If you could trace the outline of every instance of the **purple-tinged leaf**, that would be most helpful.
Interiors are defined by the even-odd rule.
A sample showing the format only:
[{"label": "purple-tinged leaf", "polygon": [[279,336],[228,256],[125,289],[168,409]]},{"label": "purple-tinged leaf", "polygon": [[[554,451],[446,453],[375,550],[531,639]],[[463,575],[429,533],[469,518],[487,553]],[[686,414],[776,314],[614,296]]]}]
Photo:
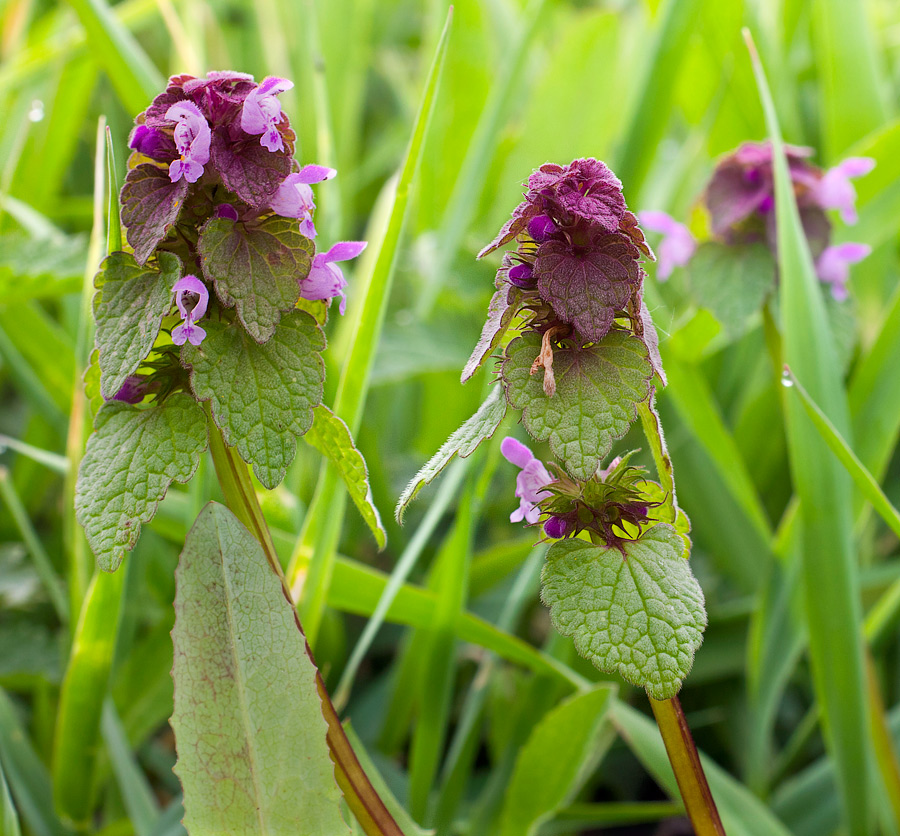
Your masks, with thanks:
[{"label": "purple-tinged leaf", "polygon": [[300,297],[300,281],[309,274],[314,244],[300,234],[296,221],[277,217],[271,217],[258,224],[236,223],[226,218],[213,218],[203,227],[198,244],[204,277],[214,282],[217,295],[226,307],[236,307],[238,317],[250,335],[260,344],[270,339],[283,313],[292,310]]},{"label": "purple-tinged leaf", "polygon": [[294,133],[287,127],[288,136],[282,135],[285,139],[285,151],[273,153],[259,144],[259,138],[232,127],[228,128],[217,128],[213,133],[211,148],[212,164],[220,175],[227,189],[252,206],[258,208],[268,207],[283,181],[291,173]]},{"label": "purple-tinged leaf", "polygon": [[181,274],[181,262],[173,253],[159,252],[159,267],[139,266],[131,254],[116,251],[105,259],[94,281],[96,293],[92,302],[96,324],[96,344],[99,351],[99,364],[101,371],[101,392],[106,399],[116,396],[128,378],[148,355],[158,335],[162,319],[171,306],[173,286]]},{"label": "purple-tinged leaf", "polygon": [[617,231],[626,209],[621,182],[604,163],[592,158],[576,159],[566,167],[549,163],[542,166],[530,176],[528,199],[532,200],[534,195],[542,195],[551,209],[551,216],[572,216],[583,219],[597,225],[607,232]]},{"label": "purple-tinged leaf", "polygon": [[490,353],[499,343],[518,309],[518,303],[521,297],[521,293],[517,288],[504,284],[494,294],[489,304],[488,315],[478,342],[465,366],[461,376],[461,382],[465,383],[472,377]]},{"label": "purple-tinged leaf", "polygon": [[167,235],[177,220],[189,188],[188,182],[182,179],[174,183],[170,180],[168,171],[149,164],[142,164],[129,172],[121,192],[122,220],[127,230],[127,239],[134,251],[134,258],[142,266],[156,247]]},{"label": "purple-tinged leaf", "polygon": [[642,339],[647,349],[650,363],[663,386],[667,386],[667,379],[664,371],[659,348],[659,338],[649,310],[642,295],[640,305],[640,333],[636,334]]},{"label": "purple-tinged leaf", "polygon": [[584,338],[593,341],[601,340],[611,327],[617,311],[623,309],[632,294],[640,285],[642,272],[637,259],[638,250],[622,235],[603,235],[593,241],[590,247],[574,248],[565,241],[549,241],[538,248],[534,271],[538,278],[538,289],[542,298],[551,305],[559,318],[573,325]]},{"label": "purple-tinged leaf", "polygon": [[623,216],[619,227],[619,231],[628,236],[636,247],[647,257],[652,261],[656,260],[653,252],[646,240],[643,232],[638,223],[638,219],[632,212],[626,211]]}]

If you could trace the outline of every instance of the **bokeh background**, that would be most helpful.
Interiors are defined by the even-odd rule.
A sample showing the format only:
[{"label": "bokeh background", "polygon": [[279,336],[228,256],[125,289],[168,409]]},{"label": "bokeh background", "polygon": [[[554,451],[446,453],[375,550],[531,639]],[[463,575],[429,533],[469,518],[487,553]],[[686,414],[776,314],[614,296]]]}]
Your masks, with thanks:
[{"label": "bokeh background", "polygon": [[[524,432],[509,417],[495,440],[423,491],[399,528],[391,511],[406,481],[483,399],[492,368],[462,387],[458,376],[480,332],[497,262],[474,260],[520,199],[524,179],[541,163],[591,155],[607,162],[622,180],[630,209],[667,210],[703,238],[709,228],[700,197],[718,157],[767,131],[741,27],[749,27],[765,64],[786,142],[814,148],[813,161],[826,168],[851,155],[872,156],[877,167],[857,184],[860,219],[852,229],[836,223],[836,239],[867,242],[874,252],[853,270],[848,303],[828,303],[852,417],[852,444],[891,498],[900,501],[900,466],[894,454],[900,420],[900,297],[896,294],[900,190],[900,4],[892,0],[639,0],[462,0],[455,5],[450,44],[410,206],[358,437],[390,541],[381,553],[353,510],[333,509],[341,528],[338,561],[325,590],[329,606],[315,641],[316,658],[383,779],[419,822],[444,834],[543,833],[689,834],[660,748],[640,720],[649,711],[643,693],[620,683],[619,700],[635,710],[598,730],[549,726],[556,745],[537,751],[538,761],[564,751],[570,767],[561,801],[531,830],[508,816],[529,784],[513,780],[526,743],[580,678],[607,682],[554,633],[539,599],[540,532],[509,524],[516,470],[499,457],[499,437]],[[64,622],[48,588],[58,588],[76,610],[91,566],[72,513],[71,469],[86,415],[78,378],[86,360],[85,308],[103,234],[94,217],[98,118],[110,126],[119,183],[124,178],[129,127],[169,74],[225,69],[291,78],[296,86],[280,98],[298,134],[298,159],[335,166],[338,178],[317,188],[319,242],[365,238],[373,245],[349,273],[348,314],[330,313],[326,403],[331,403],[358,327],[360,305],[448,4],[397,0],[127,0],[110,6],[103,0],[1,0],[0,5],[0,771],[5,833],[65,834],[51,804],[56,713],[77,613]],[[658,399],[675,467],[679,501],[693,520],[693,566],[706,594],[711,623],[681,698],[699,747],[715,762],[713,791],[730,812],[731,834],[899,833],[900,781],[884,728],[870,736],[871,772],[849,777],[825,739],[810,667],[797,544],[784,536],[794,496],[783,425],[785,389],[770,355],[764,316],[749,310],[736,329],[723,330],[684,268],[660,285],[650,264],[648,282],[671,385]],[[207,498],[219,496],[209,462],[188,487],[174,486],[128,560],[121,618],[107,626],[116,651],[97,754],[96,833],[147,836],[180,833],[180,789],[173,773],[171,646],[173,571],[186,531]],[[897,537],[860,503],[853,543],[871,676],[893,732],[900,733],[900,564]],[[294,550],[320,475],[318,454],[302,446],[283,486],[261,497],[286,563]],[[351,670],[347,663],[401,554],[414,563],[399,597]],[[844,816],[840,800],[863,792],[873,816],[863,830]],[[582,738],[597,744],[588,752],[569,752],[565,744]],[[859,701],[862,683],[844,682],[848,702]],[[615,451],[646,446],[633,433]],[[464,525],[455,514],[461,496],[467,504]]]}]

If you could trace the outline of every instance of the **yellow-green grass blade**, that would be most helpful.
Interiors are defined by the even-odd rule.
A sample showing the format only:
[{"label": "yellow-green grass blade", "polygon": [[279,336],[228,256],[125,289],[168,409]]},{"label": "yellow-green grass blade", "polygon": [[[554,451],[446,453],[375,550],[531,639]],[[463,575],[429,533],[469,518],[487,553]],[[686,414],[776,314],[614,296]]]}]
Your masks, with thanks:
[{"label": "yellow-green grass blade", "polygon": [[[369,387],[375,354],[382,330],[392,285],[401,237],[447,49],[452,19],[451,7],[426,82],[404,163],[401,169],[386,230],[367,285],[361,311],[353,324],[352,346],[339,382],[333,411],[345,420],[353,434],[358,431]],[[287,574],[288,585],[293,589],[302,569],[302,553],[314,544],[314,552],[303,587],[301,614],[308,641],[314,648],[331,580],[337,538],[346,504],[346,492],[332,468],[325,465],[302,532],[296,543]]]},{"label": "yellow-green grass blade", "polygon": [[[792,398],[785,407],[791,472],[800,499],[803,528],[802,560],[810,654],[816,695],[822,705],[826,743],[835,762],[847,831],[855,836],[869,833],[869,751],[863,673],[859,588],[852,543],[851,486],[847,474],[830,455],[801,404]],[[784,360],[809,387],[810,392],[842,433],[849,429],[849,416],[819,285],[795,200],[777,118],[763,69],[747,32],[750,50],[773,150]]]},{"label": "yellow-green grass blade", "polygon": [[87,590],[76,629],[68,666],[62,685],[53,752],[53,793],[56,810],[63,821],[77,828],[84,828],[90,823],[94,805],[94,780],[97,762],[102,707],[107,694],[119,619],[125,570],[110,574],[97,570]]}]

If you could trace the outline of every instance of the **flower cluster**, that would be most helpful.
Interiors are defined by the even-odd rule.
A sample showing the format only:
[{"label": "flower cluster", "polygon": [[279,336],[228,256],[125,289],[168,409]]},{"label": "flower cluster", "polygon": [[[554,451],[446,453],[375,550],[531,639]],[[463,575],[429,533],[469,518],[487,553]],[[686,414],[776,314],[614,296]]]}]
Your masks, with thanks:
[{"label": "flower cluster", "polygon": [[514,438],[506,437],[501,444],[501,452],[508,461],[521,469],[517,477],[515,494],[521,504],[510,516],[510,521],[536,525],[543,518],[543,532],[549,539],[561,539],[587,532],[595,542],[622,550],[625,541],[637,539],[644,527],[655,522],[650,512],[664,503],[649,498],[662,491],[657,484],[648,481],[642,468],[629,465],[630,454],[616,457],[604,468],[599,469],[590,480],[575,480],[554,464],[550,464],[556,475],[551,475],[546,464],[535,457],[530,449]]},{"label": "flower cluster", "polygon": [[[171,78],[167,87],[137,119],[128,144],[134,152],[129,163],[130,171],[122,192],[123,218],[137,263],[144,264],[157,249],[175,252],[186,266],[195,263],[198,268],[182,277],[173,289],[175,303],[183,322],[171,332],[174,343],[199,345],[206,333],[198,324],[211,302],[228,308],[234,305],[233,293],[210,294],[211,287],[219,291],[219,278],[198,251],[198,242],[209,220],[224,219],[251,231],[273,216],[299,221],[299,231],[307,240],[316,238],[312,185],[335,177],[336,170],[318,165],[298,166],[293,157],[295,135],[277,97],[294,86],[289,80],[270,77],[257,84],[249,74],[211,71],[205,79],[184,75]],[[296,277],[297,297],[313,301],[341,297],[340,312],[344,313],[346,280],[334,262],[356,257],[366,244],[362,242],[341,242],[314,258],[308,270]]]},{"label": "flower cluster", "polygon": [[[868,174],[876,164],[871,158],[852,157],[825,172],[809,161],[813,149],[791,146],[785,146],[788,167],[800,215],[819,278],[830,285],[832,294],[839,301],[846,299],[850,265],[864,259],[871,251],[867,245],[855,243],[831,245],[832,225],[826,210],[837,210],[845,224],[854,224],[857,219],[855,205],[856,193],[850,179]],[[774,254],[776,245],[774,180],[771,142],[746,142],[718,163],[704,194],[704,201],[710,217],[710,227],[715,238],[728,245],[765,242]],[[658,278],[665,281],[675,267],[688,264],[696,248],[696,242],[687,228],[663,212],[647,211],[638,214],[643,225],[664,236],[659,248],[660,257]]]},{"label": "flower cluster", "polygon": [[524,329],[542,334],[543,344],[540,362],[545,371],[544,386],[549,396],[555,391],[552,370],[553,345],[563,344],[583,346],[600,342],[616,324],[644,339],[660,373],[654,334],[645,333],[645,326],[650,320],[642,301],[643,258],[654,259],[634,214],[627,209],[620,181],[604,163],[592,158],[583,158],[566,165],[544,164],[530,176],[524,198],[494,240],[478,254],[480,258],[515,240],[516,249],[505,254],[496,281],[506,321],[519,311],[529,318]]}]

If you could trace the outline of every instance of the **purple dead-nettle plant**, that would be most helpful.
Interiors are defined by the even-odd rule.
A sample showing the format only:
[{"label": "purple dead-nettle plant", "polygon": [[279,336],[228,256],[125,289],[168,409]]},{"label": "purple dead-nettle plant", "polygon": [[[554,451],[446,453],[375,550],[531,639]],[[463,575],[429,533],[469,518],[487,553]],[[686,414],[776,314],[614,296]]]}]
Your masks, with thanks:
[{"label": "purple dead-nettle plant", "polygon": [[[831,245],[833,227],[828,212],[835,209],[845,225],[857,222],[856,193],[851,179],[867,175],[876,163],[870,158],[852,157],[825,171],[810,162],[812,148],[785,146],[788,166],[802,223],[819,278],[830,286],[833,297],[840,302],[846,299],[850,265],[866,257],[871,249],[865,244]],[[745,143],[719,161],[703,194],[703,202],[709,216],[709,226],[715,243],[734,248],[737,253],[744,253],[757,244],[765,245],[774,256],[776,249],[775,202],[771,143],[767,141]],[[640,221],[650,230],[662,233],[658,279],[665,280],[675,267],[687,265],[697,249],[697,243],[687,228],[663,212],[643,211],[639,213]],[[697,272],[710,272],[711,249],[701,247],[702,263]]]},{"label": "purple dead-nettle plant", "polygon": [[[286,79],[267,78],[258,84],[246,73],[214,72],[203,78],[176,75],[137,119],[128,143],[133,152],[119,200],[129,248],[109,254],[95,280],[96,348],[94,359],[102,404],[78,482],[77,510],[102,567],[112,570],[135,543],[141,523],[149,520],[171,481],[189,480],[213,431],[250,464],[265,487],[274,487],[283,477],[300,439],[322,411],[324,326],[330,301],[337,297],[344,313],[347,281],[336,263],[357,257],[366,243],[342,241],[316,254],[313,186],[336,176],[333,168],[314,164],[300,165],[294,158],[295,134],[277,96],[293,87]],[[111,480],[104,475],[112,468],[117,475]]]},{"label": "purple dead-nettle plant", "polygon": [[[542,539],[551,542],[543,575],[543,598],[559,631],[574,638],[576,648],[603,671],[617,673],[661,700],[675,695],[689,671],[706,623],[703,595],[688,566],[689,522],[676,503],[671,465],[652,400],[655,384],[665,385],[656,332],[643,296],[644,261],[654,259],[635,215],[627,209],[620,181],[602,161],[580,158],[567,165],[544,164],[530,176],[523,199],[495,239],[478,256],[483,257],[506,245],[481,338],[462,374],[465,383],[494,352],[499,380],[487,400],[422,469],[405,491],[397,508],[398,518],[421,487],[431,481],[455,455],[466,456],[495,433],[510,408],[520,411],[524,428],[536,442],[547,442],[556,461],[545,463],[515,437],[504,438],[501,453],[518,468],[515,494],[520,503],[510,520],[542,527]],[[659,474],[659,483],[650,481],[642,468],[627,464],[632,453],[602,464],[639,415]],[[693,242],[682,240],[668,257],[678,259]]]}]

